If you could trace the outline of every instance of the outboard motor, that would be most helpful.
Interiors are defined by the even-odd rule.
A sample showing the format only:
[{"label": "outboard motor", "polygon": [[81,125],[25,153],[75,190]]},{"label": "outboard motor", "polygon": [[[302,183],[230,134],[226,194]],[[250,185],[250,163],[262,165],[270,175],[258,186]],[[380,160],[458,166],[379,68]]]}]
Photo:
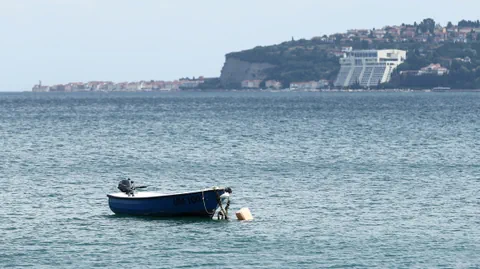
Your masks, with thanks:
[{"label": "outboard motor", "polygon": [[135,187],[133,183],[135,183],[129,179],[124,179],[119,182],[118,187],[119,190],[125,193],[129,196],[134,196],[134,193]]}]

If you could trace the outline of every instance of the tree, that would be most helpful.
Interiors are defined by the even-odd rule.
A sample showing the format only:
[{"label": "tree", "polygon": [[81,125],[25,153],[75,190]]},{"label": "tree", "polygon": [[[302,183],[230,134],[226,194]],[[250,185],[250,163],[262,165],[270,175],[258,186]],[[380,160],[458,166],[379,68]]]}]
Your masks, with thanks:
[{"label": "tree", "polygon": [[453,26],[452,22],[449,21],[446,27],[448,29],[454,28],[453,27]]},{"label": "tree", "polygon": [[469,27],[476,28],[480,27],[480,20],[475,21],[465,20],[461,20],[458,24],[458,25],[460,28]]},{"label": "tree", "polygon": [[383,38],[387,40],[389,41],[387,42],[393,42],[393,38],[394,39],[391,33],[386,33]]},{"label": "tree", "polygon": [[467,40],[470,42],[474,40],[474,36],[475,32],[473,29],[467,34]]},{"label": "tree", "polygon": [[430,18],[427,18],[422,21],[418,27],[421,31],[422,33],[426,33],[429,32],[432,34],[433,34],[435,29],[435,25],[436,25],[434,20]]},{"label": "tree", "polygon": [[342,37],[344,37],[340,34],[336,34],[335,37],[335,43],[336,45],[340,45]]},{"label": "tree", "polygon": [[369,49],[369,42],[366,40],[362,40],[361,43],[361,49]]},{"label": "tree", "polygon": [[259,84],[260,89],[266,89],[266,82],[264,79],[260,84],[260,86]]}]

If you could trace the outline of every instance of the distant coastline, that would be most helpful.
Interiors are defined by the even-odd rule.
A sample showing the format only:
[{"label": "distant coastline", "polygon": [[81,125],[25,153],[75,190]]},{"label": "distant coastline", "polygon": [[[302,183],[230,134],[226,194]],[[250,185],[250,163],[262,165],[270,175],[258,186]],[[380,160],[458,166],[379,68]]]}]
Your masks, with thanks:
[{"label": "distant coastline", "polygon": [[[282,93],[306,93],[310,92],[325,93],[363,93],[394,93],[403,92],[418,93],[422,92],[426,93],[433,92],[431,93],[450,92],[480,92],[480,89],[392,89],[346,89],[342,88],[320,89],[285,89],[193,89],[150,91],[49,91],[45,92],[33,91],[21,91],[27,93],[88,93],[136,93],[165,93],[198,92],[196,93],[205,92],[246,92],[259,93],[263,92]],[[16,93],[16,92],[6,92],[5,93]]]},{"label": "distant coastline", "polygon": [[430,17],[418,23],[386,26],[380,29],[350,29],[343,33],[316,36],[310,39],[289,40],[276,45],[260,46],[250,49],[226,54],[220,77],[181,78],[173,81],[149,80],[116,83],[107,81],[74,82],[49,86],[43,85],[41,81],[31,89],[35,92],[66,92],[89,91],[126,92],[194,90],[270,89],[275,90],[287,89],[292,90],[317,90],[340,89],[347,91],[361,89],[366,90],[407,89],[435,89],[447,91],[461,91],[453,89],[467,89],[472,92],[480,88],[480,20],[461,20],[456,25],[450,22],[443,27]]}]

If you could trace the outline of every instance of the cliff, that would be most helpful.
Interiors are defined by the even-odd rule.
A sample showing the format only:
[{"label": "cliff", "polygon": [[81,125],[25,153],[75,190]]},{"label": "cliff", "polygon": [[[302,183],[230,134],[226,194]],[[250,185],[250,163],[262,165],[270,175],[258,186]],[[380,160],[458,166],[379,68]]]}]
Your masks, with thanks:
[{"label": "cliff", "polygon": [[323,79],[333,80],[339,68],[338,58],[330,52],[335,48],[332,44],[326,44],[322,41],[316,40],[309,41],[305,40],[289,41],[277,45],[267,46],[259,46],[252,49],[227,54],[225,63],[222,69],[220,80],[223,88],[238,88],[243,80],[267,80],[271,79],[280,81],[284,85],[289,85],[290,82],[301,81],[307,81]]},{"label": "cliff", "polygon": [[245,80],[263,80],[267,78],[267,70],[276,66],[270,63],[252,62],[244,61],[227,55],[226,60],[222,69],[220,78],[221,84],[224,88],[239,88],[242,81]]}]

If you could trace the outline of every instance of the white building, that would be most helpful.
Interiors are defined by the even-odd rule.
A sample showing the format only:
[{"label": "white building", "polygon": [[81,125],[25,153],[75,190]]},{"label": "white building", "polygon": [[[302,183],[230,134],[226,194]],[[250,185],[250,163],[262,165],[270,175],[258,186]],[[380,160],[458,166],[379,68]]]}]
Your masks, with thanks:
[{"label": "white building", "polygon": [[318,87],[318,82],[316,81],[309,81],[307,82],[294,82],[290,83],[290,90],[306,90],[317,89]]},{"label": "white building", "polygon": [[140,89],[140,84],[136,82],[131,82],[126,85],[126,90],[129,91],[136,91]]},{"label": "white building", "polygon": [[241,83],[241,87],[244,88],[248,88],[252,89],[256,88],[260,88],[260,83],[261,85],[262,80],[243,80]]},{"label": "white building", "polygon": [[280,89],[282,86],[281,82],[280,82],[276,80],[267,80],[265,83],[265,87],[268,88]]},{"label": "white building", "polygon": [[202,80],[180,80],[180,88],[189,89],[194,89],[199,88],[200,84],[204,83],[204,81]]},{"label": "white building", "polygon": [[324,79],[322,79],[317,82],[318,87],[316,88],[322,89],[329,88],[329,81]]},{"label": "white building", "polygon": [[439,64],[430,64],[429,66],[422,68],[419,70],[418,75],[436,75],[441,76],[449,73],[449,71],[447,68],[443,67]]},{"label": "white building", "polygon": [[160,89],[162,91],[174,91],[179,90],[179,82],[177,81],[173,81],[171,82],[167,82],[165,83],[164,88]]},{"label": "white building", "polygon": [[337,87],[348,87],[357,83],[361,86],[366,87],[378,86],[376,85],[390,81],[391,75],[394,69],[399,65],[405,61],[407,52],[402,50],[357,50],[346,53],[344,57],[340,59],[341,68],[334,84]]}]

